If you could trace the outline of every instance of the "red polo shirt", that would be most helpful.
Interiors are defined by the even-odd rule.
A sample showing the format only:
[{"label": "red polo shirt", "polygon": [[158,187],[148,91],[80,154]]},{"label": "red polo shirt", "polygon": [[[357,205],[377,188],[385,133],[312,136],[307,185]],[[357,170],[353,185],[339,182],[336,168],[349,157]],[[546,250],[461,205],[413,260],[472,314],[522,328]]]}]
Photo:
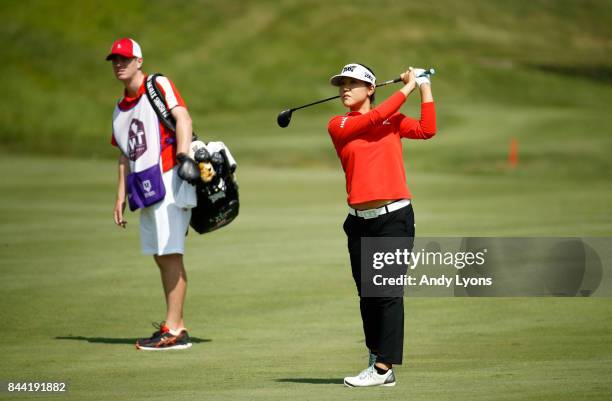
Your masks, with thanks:
[{"label": "red polo shirt", "polygon": [[422,103],[420,121],[410,118],[398,112],[406,98],[402,92],[398,91],[378,106],[366,113],[350,112],[342,116],[335,116],[328,122],[328,130],[345,173],[348,204],[357,204],[375,200],[408,199],[412,198],[406,182],[406,176],[403,162],[401,138],[428,139],[435,135],[436,129],[434,102]]}]

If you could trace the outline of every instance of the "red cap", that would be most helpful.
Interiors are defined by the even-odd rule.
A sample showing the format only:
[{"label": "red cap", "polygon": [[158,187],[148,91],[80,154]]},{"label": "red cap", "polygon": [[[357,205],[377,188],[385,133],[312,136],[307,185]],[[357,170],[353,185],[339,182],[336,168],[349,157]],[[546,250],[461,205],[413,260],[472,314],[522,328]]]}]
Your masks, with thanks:
[{"label": "red cap", "polygon": [[132,39],[128,38],[123,38],[114,42],[112,46],[111,50],[109,54],[106,58],[106,60],[110,60],[113,55],[120,55],[128,58],[132,58],[136,57],[138,58],[142,58],[142,52],[140,47],[138,43]]}]

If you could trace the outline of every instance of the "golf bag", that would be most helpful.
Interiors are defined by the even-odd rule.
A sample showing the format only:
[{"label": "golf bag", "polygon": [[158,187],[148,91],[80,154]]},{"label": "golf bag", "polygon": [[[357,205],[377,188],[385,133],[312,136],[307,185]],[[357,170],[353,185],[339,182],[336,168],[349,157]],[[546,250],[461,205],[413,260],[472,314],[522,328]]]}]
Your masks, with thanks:
[{"label": "golf bag", "polygon": [[[202,180],[196,184],[197,206],[192,209],[190,224],[195,231],[202,234],[216,230],[230,223],[237,217],[239,210],[239,200],[238,185],[235,178],[235,172],[237,165],[228,148],[221,142],[210,142],[206,145],[200,141],[194,132],[190,149],[194,159],[201,167],[203,163],[213,168],[212,178],[206,182]],[[165,105],[162,94],[154,80],[163,74],[153,74],[148,76],[145,84],[147,97],[161,122],[167,128],[175,131],[176,123],[170,112]]]},{"label": "golf bag", "polygon": [[206,182],[202,180],[196,185],[197,205],[192,211],[190,224],[193,229],[200,234],[211,232],[228,224],[235,219],[239,211],[239,199],[238,186],[234,175],[237,165],[230,152],[223,142],[210,142],[205,145],[200,141],[193,141],[191,147],[194,159],[199,165],[206,164],[211,164],[214,175],[210,181]]}]

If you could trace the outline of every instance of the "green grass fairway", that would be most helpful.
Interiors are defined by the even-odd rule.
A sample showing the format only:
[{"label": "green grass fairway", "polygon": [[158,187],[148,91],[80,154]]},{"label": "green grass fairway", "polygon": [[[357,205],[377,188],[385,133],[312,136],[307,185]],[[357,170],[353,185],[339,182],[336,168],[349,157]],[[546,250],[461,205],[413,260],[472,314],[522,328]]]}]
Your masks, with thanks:
[{"label": "green grass fairway", "polygon": [[[3,156],[1,160],[0,201],[0,263],[1,319],[4,328],[0,362],[0,380],[67,381],[70,391],[64,396],[17,396],[0,393],[2,399],[145,400],[518,400],[609,400],[612,393],[612,300],[603,298],[475,299],[443,298],[407,299],[405,365],[397,368],[398,387],[379,389],[349,389],[342,386],[342,376],[359,372],[367,361],[341,224],[345,216],[343,178],[339,167],[262,167],[250,162],[239,166],[242,201],[241,215],[231,226],[208,236],[189,235],[186,256],[189,278],[186,318],[192,335],[199,340],[191,350],[156,353],[137,352],[133,340],[153,331],[148,322],[163,318],[162,294],[158,274],[151,259],[139,255],[137,215],[128,215],[128,230],[114,228],[111,217],[114,196],[115,162],[109,161]],[[612,229],[609,211],[610,186],[604,178],[587,181],[534,173],[527,169],[513,172],[481,173],[412,171],[409,165],[409,181],[415,196],[418,235],[610,235]]]},{"label": "green grass fairway", "polygon": [[[66,396],[15,395],[0,391],[0,399],[142,400],[307,401],[404,400],[415,401],[612,401],[612,298],[411,298],[406,300],[405,364],[397,369],[397,388],[344,389],[341,379],[365,368],[367,357],[342,224],[347,214],[343,174],[325,127],[330,116],[346,112],[337,101],[297,111],[287,129],[276,126],[276,115],[282,110],[338,94],[327,80],[349,61],[371,65],[380,81],[395,78],[409,66],[436,68],[432,81],[438,134],[432,141],[404,141],[405,163],[415,211],[417,236],[612,236],[612,0],[570,1],[536,0],[334,1],[309,0],[177,1],[77,1],[24,0],[0,1],[4,103],[0,109],[0,290],[0,381],[65,381],[70,386]],[[142,45],[145,73],[162,72],[173,80],[188,105],[196,131],[204,141],[223,140],[236,156],[242,203],[239,218],[228,227],[204,237],[190,233],[185,256],[189,281],[185,321],[196,342],[189,351],[150,353],[135,351],[134,340],[154,332],[149,322],[162,320],[165,308],[159,274],[151,257],[140,256],[138,215],[128,214],[126,231],[113,225],[117,150],[110,146],[112,109],[123,88],[104,59],[114,39],[131,36]],[[403,114],[419,118],[419,95],[415,91],[402,108]],[[509,142],[519,141],[519,165],[514,169],[507,165]],[[400,86],[379,88],[376,101],[381,102]]]}]

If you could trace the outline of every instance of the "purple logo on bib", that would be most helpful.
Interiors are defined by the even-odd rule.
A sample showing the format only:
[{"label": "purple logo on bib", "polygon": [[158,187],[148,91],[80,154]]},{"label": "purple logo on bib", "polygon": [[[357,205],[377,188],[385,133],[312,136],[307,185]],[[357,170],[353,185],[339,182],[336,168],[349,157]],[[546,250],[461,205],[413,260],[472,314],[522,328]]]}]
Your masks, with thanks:
[{"label": "purple logo on bib", "polygon": [[140,156],[146,152],[147,146],[143,122],[135,118],[131,122],[129,127],[128,146],[128,155],[129,159],[133,161],[137,160]]}]

